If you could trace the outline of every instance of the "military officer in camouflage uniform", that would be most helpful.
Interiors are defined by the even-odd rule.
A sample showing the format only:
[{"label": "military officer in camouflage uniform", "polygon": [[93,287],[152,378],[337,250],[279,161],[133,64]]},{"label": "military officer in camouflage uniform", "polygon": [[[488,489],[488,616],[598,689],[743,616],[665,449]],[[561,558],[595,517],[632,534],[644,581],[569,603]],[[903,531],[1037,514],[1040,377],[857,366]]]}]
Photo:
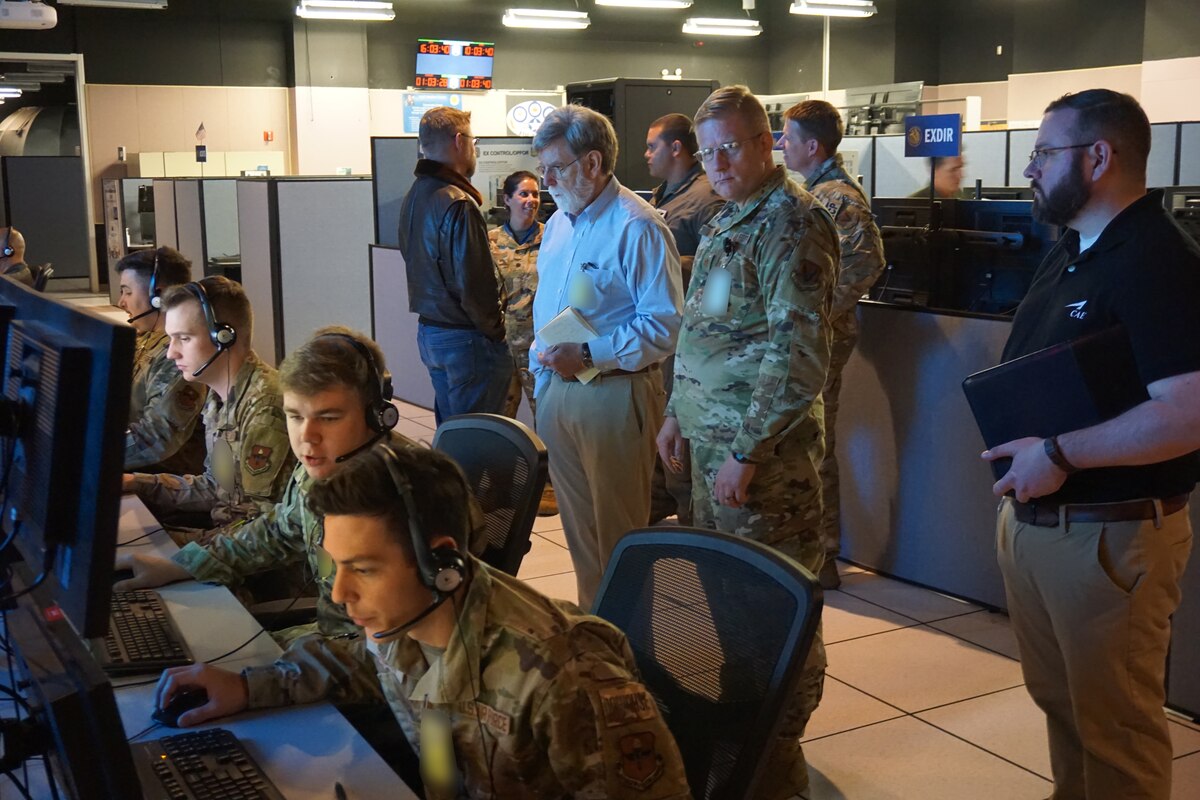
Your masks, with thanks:
[{"label": "military officer in camouflage uniform", "polygon": [[[119,554],[116,566],[133,570],[133,577],[117,585],[117,589],[150,588],[185,579],[236,586],[250,576],[305,561],[311,576],[319,576],[318,555],[323,521],[307,507],[308,492],[315,480],[329,476],[341,465],[337,459],[354,453],[387,436],[396,446],[412,446],[411,442],[396,432],[383,433],[370,417],[380,396],[379,377],[386,369],[382,350],[366,336],[339,325],[318,329],[313,338],[289,355],[281,365],[279,375],[292,451],[298,460],[281,501],[270,511],[245,524],[219,530],[206,544],[189,543],[170,559],[138,554]],[[331,582],[318,581],[317,623],[274,633],[281,645],[302,634],[316,632],[331,637],[354,629],[342,607],[330,601]],[[357,340],[374,362],[369,364],[349,340]]]},{"label": "military officer in camouflage uniform", "polygon": [[540,204],[539,182],[536,175],[527,171],[518,171],[508,176],[503,183],[504,202],[509,212],[509,221],[487,233],[504,305],[504,317],[506,341],[514,362],[514,373],[506,401],[505,416],[515,417],[523,391],[532,413],[535,409],[534,380],[528,368],[528,353],[534,337],[532,314],[533,299],[537,286],[537,261],[544,225],[536,219]]},{"label": "military officer in camouflage uniform", "polygon": [[[169,289],[163,300],[166,332],[171,340],[167,355],[188,381],[206,385],[210,391],[203,410],[207,451],[203,474],[181,475],[132,473],[125,476],[124,491],[135,492],[160,519],[177,514],[191,515],[201,528],[225,526],[270,511],[284,493],[294,461],[290,452],[276,370],[263,363],[251,348],[252,312],[242,286],[220,276]],[[196,535],[179,533],[180,544]],[[208,305],[212,319],[203,309]]]},{"label": "military officer in camouflage uniform", "polygon": [[190,475],[202,471],[205,454],[204,429],[200,421],[201,409],[208,390],[204,385],[188,383],[166,354],[169,338],[164,331],[164,316],[160,305],[165,289],[191,281],[191,264],[177,251],[167,246],[153,250],[137,251],[122,258],[114,268],[120,282],[118,306],[130,315],[129,323],[137,330],[131,395],[130,420],[125,439],[125,469]]},{"label": "military officer in camouflage uniform", "polygon": [[[362,628],[364,641],[331,641],[311,636],[296,641],[273,665],[247,668],[239,675],[208,665],[168,670],[158,684],[157,701],[161,706],[184,687],[204,687],[210,702],[180,717],[185,727],[244,709],[357,697],[388,703],[419,757],[427,798],[690,798],[679,751],[648,690],[640,683],[630,647],[618,629],[566,602],[548,599],[522,582],[452,550],[468,536],[471,495],[457,466],[444,455],[417,447],[389,453],[377,446],[313,487],[309,503],[325,520],[324,547],[336,569],[333,596]],[[432,592],[432,575],[418,572],[415,546],[461,582]],[[406,500],[398,488],[398,480],[409,483]]]},{"label": "military officer in camouflage uniform", "polygon": [[805,176],[807,189],[824,204],[834,221],[840,240],[841,257],[838,281],[834,293],[832,316],[833,334],[829,371],[823,394],[825,418],[825,456],[820,469],[823,498],[822,526],[826,555],[820,576],[822,587],[835,590],[840,584],[836,563],[840,550],[839,490],[835,427],[842,373],[857,340],[857,302],[871,287],[883,272],[885,262],[881,237],[865,193],[857,181],[846,172],[837,149],[843,137],[843,122],[837,108],[824,101],[809,99],[785,111],[784,157],[787,168]]},{"label": "military officer in camouflage uniform", "polygon": [[[772,163],[773,142],[764,108],[745,86],[729,86],[712,93],[695,116],[700,158],[716,191],[731,202],[708,224],[696,257],[677,350],[675,388],[657,444],[665,462],[680,435],[690,440],[693,462],[693,511],[695,524],[754,539],[775,548],[817,573],[825,556],[820,536],[820,467],[824,440],[821,395],[829,362],[832,302],[838,256],[836,232],[825,208]],[[809,778],[798,740],[822,693],[825,652],[818,633],[766,770],[762,798],[788,797],[805,789]],[[754,587],[743,587],[749,605],[753,605]]]}]

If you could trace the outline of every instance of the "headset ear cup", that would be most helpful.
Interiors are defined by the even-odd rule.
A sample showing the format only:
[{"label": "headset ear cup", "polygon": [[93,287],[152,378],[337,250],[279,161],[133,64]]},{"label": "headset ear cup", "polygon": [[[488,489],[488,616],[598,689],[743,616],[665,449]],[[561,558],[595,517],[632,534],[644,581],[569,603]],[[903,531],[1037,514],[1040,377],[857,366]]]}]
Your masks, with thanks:
[{"label": "headset ear cup", "polygon": [[228,325],[219,325],[213,332],[213,338],[218,347],[226,348],[234,344],[236,340],[236,331]]},{"label": "headset ear cup", "polygon": [[162,308],[162,297],[156,294],[151,296],[150,301],[150,306],[154,309],[158,310]]},{"label": "headset ear cup", "polygon": [[374,416],[374,420],[378,430],[381,432],[389,431],[396,427],[399,421],[399,411],[393,404],[385,400],[383,404],[379,406]]},{"label": "headset ear cup", "polygon": [[439,592],[447,594],[454,592],[461,586],[465,578],[466,570],[465,562],[461,554],[455,549],[447,546],[432,549],[432,555],[436,571],[432,588]]}]

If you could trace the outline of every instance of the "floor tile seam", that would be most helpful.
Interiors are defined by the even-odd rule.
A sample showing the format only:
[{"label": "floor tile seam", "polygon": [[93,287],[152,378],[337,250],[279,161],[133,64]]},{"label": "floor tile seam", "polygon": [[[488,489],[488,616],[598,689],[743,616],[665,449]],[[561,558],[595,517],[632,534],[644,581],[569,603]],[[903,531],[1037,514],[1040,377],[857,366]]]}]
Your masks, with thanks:
[{"label": "floor tile seam", "polygon": [[843,685],[856,691],[903,714],[911,713],[893,703],[886,700],[870,692],[855,686],[849,683],[845,680],[837,677],[826,672],[825,677]]},{"label": "floor tile seam", "polygon": [[911,714],[919,714],[926,713],[959,704],[998,694],[1018,688],[1022,688],[1026,685],[1022,682],[1014,685],[1008,686],[955,700],[912,711]]},{"label": "floor tile seam", "polygon": [[992,751],[980,744],[969,740],[960,735],[939,726],[927,720],[922,719],[913,715],[918,721],[932,728],[963,742],[996,758],[1022,770],[1034,776],[1052,783],[1053,778],[1041,774],[1007,757]]},{"label": "floor tile seam", "polygon": [[569,548],[555,541],[544,536],[537,532],[532,532],[532,535],[537,536],[543,541],[565,551],[569,554]]},{"label": "floor tile seam", "polygon": [[1187,752],[1173,755],[1172,760],[1177,760],[1191,756],[1195,755],[1200,754],[1200,746],[1197,749]]},{"label": "floor tile seam", "polygon": [[[952,614],[928,620],[920,620],[912,616],[888,607],[878,602],[862,596],[846,589],[843,581],[843,586],[837,590],[864,602],[916,621],[923,624],[927,624],[960,617],[987,610],[977,606],[972,606],[972,609],[958,614]],[[920,589],[920,587],[911,587],[913,588]]]},{"label": "floor tile seam", "polygon": [[923,626],[925,624],[918,621],[913,621],[913,624],[899,626],[856,636],[852,636],[845,639],[839,639],[835,641],[825,639],[823,633],[822,642],[827,646],[831,646],[848,642],[857,641],[867,638]]}]

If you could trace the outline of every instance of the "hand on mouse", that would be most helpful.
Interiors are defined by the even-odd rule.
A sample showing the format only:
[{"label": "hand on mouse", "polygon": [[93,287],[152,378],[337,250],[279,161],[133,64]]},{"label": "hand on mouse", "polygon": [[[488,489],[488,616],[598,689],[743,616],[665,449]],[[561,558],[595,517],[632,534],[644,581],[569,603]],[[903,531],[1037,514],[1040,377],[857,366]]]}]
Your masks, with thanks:
[{"label": "hand on mouse", "polygon": [[127,569],[132,571],[133,577],[118,582],[113,585],[114,591],[125,591],[144,588],[153,588],[179,581],[191,579],[191,575],[183,567],[168,559],[142,554],[120,553],[115,560],[115,570]]},{"label": "hand on mouse", "polygon": [[157,685],[155,697],[155,709],[165,708],[179,691],[194,688],[202,689],[208,694],[208,702],[181,715],[177,724],[181,727],[191,727],[215,718],[237,713],[248,707],[248,686],[243,675],[205,664],[171,668],[164,671]]}]

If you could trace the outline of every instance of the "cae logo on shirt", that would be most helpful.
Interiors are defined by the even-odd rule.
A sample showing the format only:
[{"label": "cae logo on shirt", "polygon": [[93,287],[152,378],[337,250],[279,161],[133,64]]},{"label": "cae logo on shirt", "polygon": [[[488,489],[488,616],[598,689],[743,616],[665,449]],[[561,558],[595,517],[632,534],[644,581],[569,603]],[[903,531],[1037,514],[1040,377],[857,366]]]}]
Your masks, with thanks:
[{"label": "cae logo on shirt", "polygon": [[1084,300],[1066,305],[1065,308],[1070,309],[1069,316],[1072,318],[1081,320],[1086,318],[1087,314],[1085,307],[1088,301]]}]

